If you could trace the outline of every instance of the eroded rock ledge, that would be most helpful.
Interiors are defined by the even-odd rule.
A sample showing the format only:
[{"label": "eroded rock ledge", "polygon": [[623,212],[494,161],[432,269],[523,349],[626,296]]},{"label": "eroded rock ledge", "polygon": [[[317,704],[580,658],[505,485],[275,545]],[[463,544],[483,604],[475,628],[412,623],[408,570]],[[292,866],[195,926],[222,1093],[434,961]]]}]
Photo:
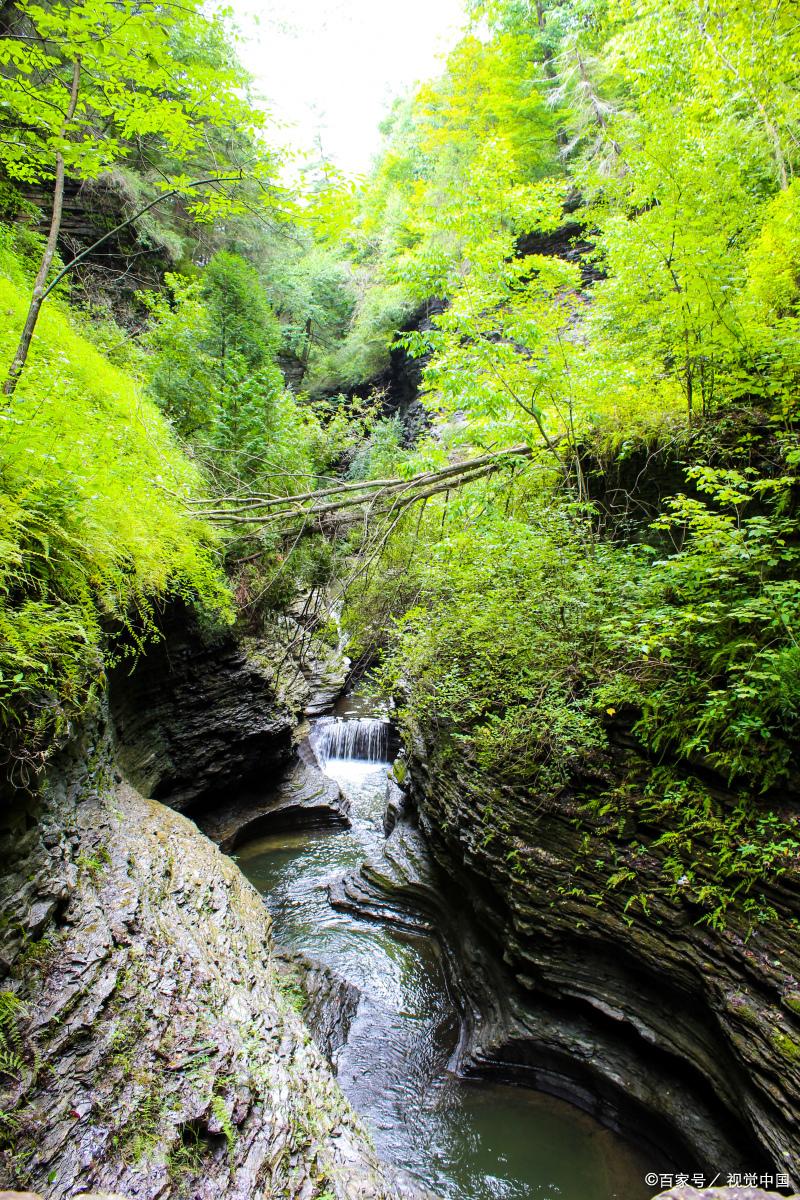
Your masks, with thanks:
[{"label": "eroded rock ledge", "polygon": [[685,903],[656,895],[662,853],[653,845],[658,831],[639,830],[637,836],[652,847],[639,869],[651,874],[655,899],[632,919],[623,896],[606,887],[607,878],[626,853],[626,839],[601,821],[587,826],[578,785],[554,801],[497,784],[457,757],[443,755],[419,732],[411,762],[420,824],[448,889],[463,907],[468,896],[469,916],[506,972],[506,1000],[495,984],[481,987],[486,959],[465,966],[478,982],[464,1064],[482,1070],[503,1067],[524,1072],[541,1088],[556,1090],[584,1082],[584,1104],[605,1104],[606,1117],[635,1103],[663,1124],[699,1164],[720,1170],[787,1171],[796,1187],[800,1177],[800,949],[796,933],[797,887],[788,877],[767,897],[778,918],[749,931],[732,919],[723,931],[696,924],[698,913]]},{"label": "eroded rock ledge", "polygon": [[14,1069],[4,1076],[1,1186],[32,1187],[54,1200],[101,1189],[141,1200],[190,1195],[200,1200],[335,1196],[340,1200],[395,1200],[414,1191],[384,1173],[360,1125],[295,1011],[273,958],[268,915],[259,896],[238,871],[185,817],[143,796],[115,773],[109,736],[101,728],[53,761],[48,783],[38,799],[17,797],[3,814],[4,875],[0,887],[5,918],[3,1035]]},{"label": "eroded rock ledge", "polygon": [[294,756],[296,730],[304,715],[316,714],[344,686],[348,660],[287,616],[256,639],[225,632],[212,637],[199,631],[189,613],[177,605],[164,616],[161,640],[149,647],[132,672],[124,664],[111,675],[110,708],[115,731],[116,753],[125,775],[144,793],[186,813],[216,812],[220,806],[249,789],[252,799],[272,788]]},{"label": "eroded rock ledge", "polygon": [[223,800],[218,807],[198,816],[198,826],[226,853],[230,853],[238,846],[263,834],[283,828],[298,828],[306,826],[349,825],[348,805],[337,784],[321,772],[316,765],[298,758],[282,773],[275,787]]}]

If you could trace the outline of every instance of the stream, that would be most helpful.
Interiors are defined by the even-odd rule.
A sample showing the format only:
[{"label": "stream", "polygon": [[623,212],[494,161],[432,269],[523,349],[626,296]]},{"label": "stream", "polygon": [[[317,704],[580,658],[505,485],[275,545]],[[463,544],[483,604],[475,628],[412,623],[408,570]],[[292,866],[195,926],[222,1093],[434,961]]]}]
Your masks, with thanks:
[{"label": "stream", "polygon": [[436,939],[364,920],[330,906],[328,883],[357,869],[384,842],[383,819],[388,761],[388,724],[362,716],[358,702],[343,701],[335,718],[320,718],[311,738],[324,771],[337,782],[351,801],[351,829],[280,831],[242,846],[236,853],[241,869],[262,894],[273,918],[277,944],[320,960],[360,989],[362,996],[347,1039],[334,1064],[340,1085],[371,1131],[377,1150],[387,1162],[411,1172],[446,1200],[533,1198],[537,1200],[643,1200],[653,1191],[644,1185],[646,1166],[637,1150],[571,1104],[523,1087],[459,1078],[447,1069],[458,1035],[458,1019]]}]

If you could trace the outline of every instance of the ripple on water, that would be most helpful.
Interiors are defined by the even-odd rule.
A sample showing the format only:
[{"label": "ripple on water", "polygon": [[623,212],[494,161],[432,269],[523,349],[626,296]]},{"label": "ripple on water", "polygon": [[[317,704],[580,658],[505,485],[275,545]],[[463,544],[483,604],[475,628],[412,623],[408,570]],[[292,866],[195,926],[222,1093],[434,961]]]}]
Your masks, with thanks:
[{"label": "ripple on water", "polygon": [[345,1093],[371,1128],[377,1148],[387,1160],[414,1173],[447,1200],[640,1200],[650,1194],[644,1183],[645,1164],[625,1142],[573,1106],[528,1089],[491,1082],[456,1079],[446,1068],[458,1031],[438,946],[434,940],[361,920],[329,905],[328,883],[358,868],[366,856],[380,849],[386,765],[332,760],[325,767],[351,800],[353,825],[349,830],[309,830],[277,833],[243,846],[236,854],[243,872],[262,893],[272,915],[278,944],[317,958],[358,987],[363,997],[337,1062],[337,1075]]}]

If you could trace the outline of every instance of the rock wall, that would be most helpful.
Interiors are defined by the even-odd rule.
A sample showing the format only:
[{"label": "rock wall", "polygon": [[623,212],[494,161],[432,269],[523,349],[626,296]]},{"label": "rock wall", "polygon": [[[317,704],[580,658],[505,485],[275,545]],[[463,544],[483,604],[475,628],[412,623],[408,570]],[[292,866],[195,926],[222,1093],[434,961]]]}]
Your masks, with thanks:
[{"label": "rock wall", "polygon": [[[311,961],[290,962],[274,948],[264,902],[233,864],[176,808],[198,813],[226,844],[273,821],[347,822],[347,811],[337,787],[320,775],[296,730],[304,712],[314,713],[343,682],[347,662],[321,645],[302,663],[290,650],[295,632],[309,637],[291,622],[271,640],[253,644],[230,635],[208,640],[176,608],[165,618],[164,639],[139,660],[134,671],[116,670],[103,714],[53,759],[38,795],[8,794],[0,819],[0,914],[0,1186],[34,1187],[50,1200],[63,1200],[91,1190],[111,1191],[137,1200],[218,1199],[426,1200],[415,1182],[379,1163],[364,1130],[338,1088],[328,1062],[344,1038],[360,997]],[[307,1013],[320,1050],[299,1014]]]},{"label": "rock wall", "polygon": [[[137,662],[133,671],[123,665],[111,675],[110,699],[118,759],[127,777],[144,793],[181,811],[194,813],[220,806],[247,789],[255,796],[273,787],[293,755],[297,722],[342,689],[348,662],[288,618],[257,640],[226,632],[214,637],[203,636],[184,609],[176,606],[166,617],[161,637]],[[293,640],[304,647],[303,657],[293,646]]]},{"label": "rock wall", "polygon": [[[395,346],[389,351],[387,365],[370,379],[347,389],[350,397],[363,400],[376,394],[382,397],[382,412],[384,416],[399,418],[404,432],[404,444],[410,446],[427,431],[430,425],[430,416],[420,398],[420,391],[425,357],[414,358],[401,346]],[[430,298],[409,315],[397,332],[428,332],[432,327],[432,318],[444,310],[444,302],[435,298]],[[335,392],[321,394],[332,398]]]},{"label": "rock wall", "polygon": [[[779,917],[751,930],[732,919],[724,931],[697,924],[699,913],[689,899],[672,901],[657,895],[643,911],[606,885],[610,872],[625,859],[631,835],[608,820],[586,821],[579,781],[556,800],[495,784],[475,771],[463,757],[442,754],[434,741],[419,731],[410,763],[420,822],[455,903],[465,906],[508,973],[507,1002],[502,1000],[502,982],[478,988],[465,1060],[466,1068],[523,1070],[536,1085],[569,1096],[588,1107],[601,1104],[603,1119],[623,1124],[632,1107],[649,1116],[696,1169],[787,1171],[795,1184],[800,1177],[800,952],[797,935],[798,887],[789,878],[768,897]],[[636,831],[650,847],[636,869],[654,884],[662,869],[655,831]],[[476,980],[485,974],[485,960],[473,966]]]},{"label": "rock wall", "polygon": [[267,912],[259,896],[238,871],[185,817],[141,795],[115,771],[110,740],[102,727],[55,760],[40,797],[18,798],[3,811],[2,852],[7,865],[0,887],[5,926],[0,1016],[3,1050],[0,1186],[29,1186],[56,1200],[84,1191],[107,1190],[144,1200],[191,1195],[198,1200],[274,1197],[396,1200],[403,1192],[384,1175],[363,1131],[299,1018],[273,956]]},{"label": "rock wall", "polygon": [[316,767],[299,759],[284,770],[273,787],[259,794],[245,792],[222,801],[218,807],[198,817],[198,823],[203,832],[227,854],[249,840],[279,829],[349,824],[348,805],[337,784]]},{"label": "rock wall", "polygon": [[446,872],[432,859],[428,837],[421,831],[414,806],[406,799],[400,804],[396,786],[389,780],[387,838],[380,854],[362,865],[359,871],[329,886],[333,906],[439,940],[451,990],[460,1018],[460,1035],[449,1069],[466,1075],[493,1076],[561,1097],[579,1106],[641,1148],[653,1170],[674,1172],[676,1162],[694,1170],[714,1157],[739,1163],[741,1150],[724,1131],[713,1108],[696,1094],[687,1094],[685,1079],[657,1059],[642,1055],[621,1030],[604,1027],[560,1003],[552,1004],[523,992],[500,957],[497,944],[476,919],[474,906],[465,899],[474,883],[448,863]]}]

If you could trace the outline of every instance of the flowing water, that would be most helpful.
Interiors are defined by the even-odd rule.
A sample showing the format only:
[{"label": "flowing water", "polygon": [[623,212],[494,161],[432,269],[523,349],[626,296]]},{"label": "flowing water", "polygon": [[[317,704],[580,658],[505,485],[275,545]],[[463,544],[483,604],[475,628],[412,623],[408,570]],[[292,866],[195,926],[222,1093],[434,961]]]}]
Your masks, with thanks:
[{"label": "flowing water", "polygon": [[333,909],[328,900],[327,884],[358,867],[383,841],[382,817],[387,770],[388,722],[366,717],[351,708],[317,722],[314,739],[319,761],[352,800],[352,829],[342,831],[316,830],[276,833],[241,848],[237,854],[243,872],[261,891],[274,918],[276,941],[318,959],[355,984],[363,994],[345,1046],[337,1053],[338,1082],[371,1129],[377,1149],[386,1160],[415,1174],[446,1200],[510,1200],[515,1197],[542,1200],[643,1200],[651,1191],[644,1184],[645,1163],[626,1143],[573,1106],[525,1088],[457,1078],[446,1069],[457,1038],[458,1022],[436,941],[375,924]]},{"label": "flowing water", "polygon": [[314,738],[314,749],[322,769],[326,770],[330,762],[337,761],[341,763],[385,763],[388,759],[389,748],[390,724],[387,719],[368,716],[347,717],[337,715],[318,719],[315,723]]}]

